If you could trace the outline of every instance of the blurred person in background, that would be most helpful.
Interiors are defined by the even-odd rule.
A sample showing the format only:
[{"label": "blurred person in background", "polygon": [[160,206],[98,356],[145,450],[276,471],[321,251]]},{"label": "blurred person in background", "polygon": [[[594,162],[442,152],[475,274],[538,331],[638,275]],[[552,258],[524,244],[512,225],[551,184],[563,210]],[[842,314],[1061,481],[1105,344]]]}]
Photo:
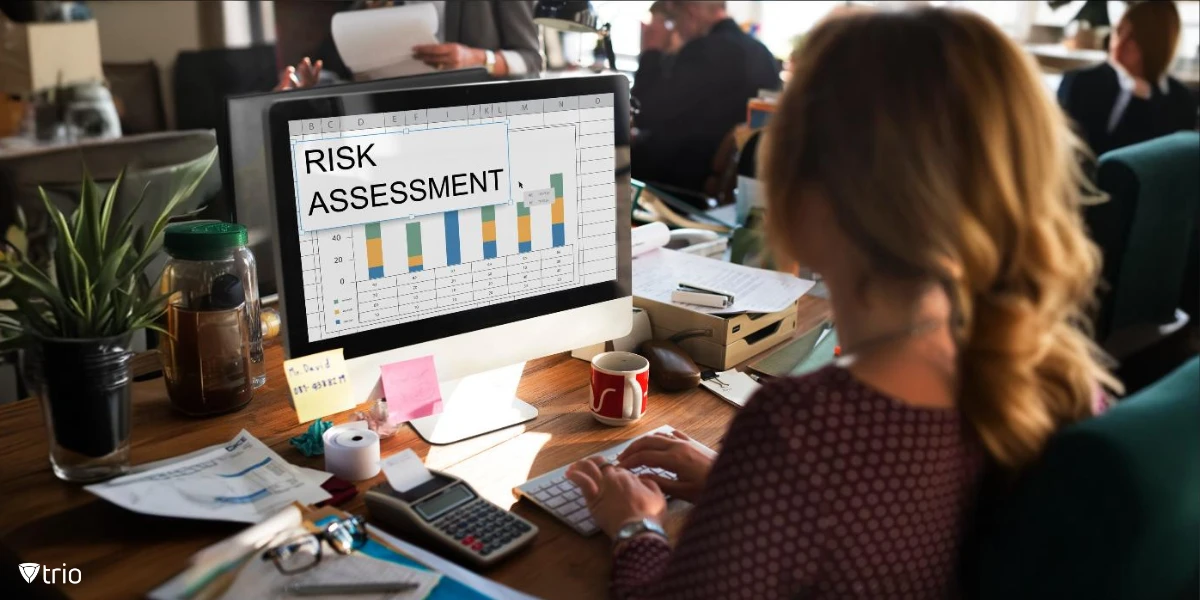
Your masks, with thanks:
[{"label": "blurred person in background", "polygon": [[1169,0],[1134,3],[1124,14],[1110,38],[1108,61],[1092,67],[1066,72],[1058,90],[1059,103],[1071,118],[1096,157],[1112,150],[1183,130],[1195,129],[1197,121],[1197,100],[1182,83],[1168,75],[1180,36],[1181,20],[1175,3]]},{"label": "blurred person in background", "polygon": [[[636,133],[631,147],[633,176],[643,181],[665,184],[700,192],[711,171],[711,163],[722,140],[734,126],[745,121],[747,101],[756,96],[760,89],[779,89],[779,62],[763,44],[745,32],[727,15],[724,1],[666,1],[660,6],[674,29],[649,25],[643,28],[639,65],[631,93],[641,111],[635,116]],[[668,58],[673,32],[684,44],[673,57]]]},{"label": "blurred person in background", "polygon": [[[486,67],[494,77],[509,77],[541,72],[543,64],[537,27],[532,20],[534,2],[527,0],[443,0],[429,2],[437,10],[439,25],[437,34],[441,43],[413,46],[413,56],[435,69],[448,70],[472,67]],[[306,57],[297,65],[287,67],[281,74],[276,90],[313,86],[320,82],[353,78],[341,61],[331,36],[316,53],[317,60]],[[414,0],[402,3],[391,0],[357,0],[348,10],[382,8],[400,4],[417,4]]]},{"label": "blurred person in background", "polygon": [[665,46],[662,50],[668,59],[677,53],[684,43],[674,28],[674,24],[667,12],[667,0],[656,0],[649,8],[650,22],[642,24],[643,39],[648,36],[655,40],[663,39],[664,35],[667,39]]}]

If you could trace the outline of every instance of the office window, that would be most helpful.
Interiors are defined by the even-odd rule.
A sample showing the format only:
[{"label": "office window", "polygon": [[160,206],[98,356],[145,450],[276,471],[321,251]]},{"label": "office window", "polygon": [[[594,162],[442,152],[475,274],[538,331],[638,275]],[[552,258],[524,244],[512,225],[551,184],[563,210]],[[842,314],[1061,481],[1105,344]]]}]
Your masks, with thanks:
[{"label": "office window", "polygon": [[761,26],[760,39],[776,56],[783,57],[789,56],[795,44],[796,38],[809,30],[835,8],[847,4],[842,1],[833,1],[816,0],[800,2],[761,2]]},{"label": "office window", "polygon": [[1011,36],[1018,38],[1024,38],[1027,33],[1027,28],[1022,26],[1022,22],[1029,7],[1029,2],[1000,1],[990,0],[950,0],[946,5],[973,11],[985,16]]},{"label": "office window", "polygon": [[[1049,25],[1066,26],[1070,21],[1080,10],[1084,4],[1084,0],[1075,0],[1054,10],[1047,2],[1038,2],[1034,22],[1040,25]],[[1124,13],[1126,6],[1125,1],[1108,1],[1108,11],[1111,22],[1115,24]]]}]

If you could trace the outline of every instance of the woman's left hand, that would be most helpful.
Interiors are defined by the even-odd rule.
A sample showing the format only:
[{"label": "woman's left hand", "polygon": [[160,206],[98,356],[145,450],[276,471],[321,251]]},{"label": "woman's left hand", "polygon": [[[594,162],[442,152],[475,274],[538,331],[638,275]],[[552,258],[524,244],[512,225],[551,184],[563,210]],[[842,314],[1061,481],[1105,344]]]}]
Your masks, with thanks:
[{"label": "woman's left hand", "polygon": [[612,538],[624,524],[647,518],[661,521],[666,505],[666,498],[654,482],[640,478],[627,470],[613,465],[597,456],[577,461],[568,468],[566,476],[579,487],[588,504],[589,509],[598,527]]},{"label": "woman's left hand", "polygon": [[418,45],[413,47],[414,57],[437,69],[448,70],[484,65],[486,61],[484,50],[469,47],[458,43],[443,43]]}]

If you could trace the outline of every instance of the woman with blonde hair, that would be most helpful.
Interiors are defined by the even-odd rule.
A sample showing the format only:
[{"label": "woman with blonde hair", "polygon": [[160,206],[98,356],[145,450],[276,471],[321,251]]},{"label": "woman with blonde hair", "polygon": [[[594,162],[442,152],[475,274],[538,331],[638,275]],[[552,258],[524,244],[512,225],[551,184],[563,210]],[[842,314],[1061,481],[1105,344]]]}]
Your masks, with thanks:
[{"label": "woman with blonde hair", "polygon": [[[1082,327],[1098,269],[1097,252],[1082,230],[1074,139],[1028,58],[996,26],[969,11],[926,10],[840,14],[811,31],[794,60],[794,75],[768,128],[759,167],[768,193],[771,237],[785,256],[824,275],[843,351],[840,361],[805,377],[776,379],[764,387],[734,420],[717,457],[699,450],[683,436],[659,436],[636,441],[613,466],[596,457],[575,463],[567,475],[582,488],[598,526],[615,539],[612,587],[619,598],[942,598],[958,596],[956,564],[985,461],[1016,472],[1032,462],[1056,428],[1091,416],[1100,384],[1113,384]],[[673,550],[658,525],[665,506],[663,492],[696,503]],[[626,469],[642,465],[670,469],[678,479],[638,478]]]}]

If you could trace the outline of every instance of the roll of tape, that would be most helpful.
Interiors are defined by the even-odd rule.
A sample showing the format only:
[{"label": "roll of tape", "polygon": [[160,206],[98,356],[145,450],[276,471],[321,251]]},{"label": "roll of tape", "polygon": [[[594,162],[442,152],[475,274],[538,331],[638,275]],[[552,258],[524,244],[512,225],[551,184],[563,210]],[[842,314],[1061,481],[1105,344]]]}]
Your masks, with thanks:
[{"label": "roll of tape", "polygon": [[380,439],[377,433],[369,429],[366,422],[353,422],[329,428],[323,435],[325,463],[325,470],[346,481],[359,481],[371,478],[378,474],[381,468]]}]

